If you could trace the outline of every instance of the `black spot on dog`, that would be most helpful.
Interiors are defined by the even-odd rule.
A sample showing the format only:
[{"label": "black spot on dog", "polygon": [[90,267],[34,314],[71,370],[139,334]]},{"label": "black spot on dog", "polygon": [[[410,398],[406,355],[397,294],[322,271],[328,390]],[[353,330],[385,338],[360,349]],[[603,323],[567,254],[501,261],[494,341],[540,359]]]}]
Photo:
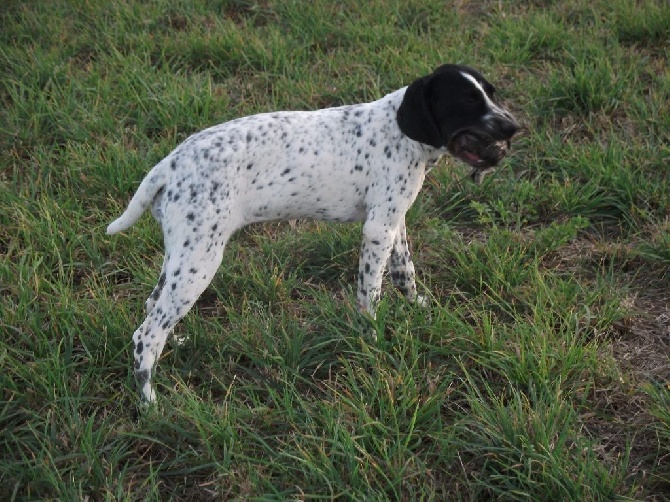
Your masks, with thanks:
[{"label": "black spot on dog", "polygon": [[190,202],[194,202],[197,197],[199,193],[199,192],[196,186],[192,185],[190,187]]},{"label": "black spot on dog", "polygon": [[137,366],[135,372],[135,376],[136,380],[140,387],[142,387],[150,378],[150,370],[147,369],[143,370],[139,370],[139,366]]}]

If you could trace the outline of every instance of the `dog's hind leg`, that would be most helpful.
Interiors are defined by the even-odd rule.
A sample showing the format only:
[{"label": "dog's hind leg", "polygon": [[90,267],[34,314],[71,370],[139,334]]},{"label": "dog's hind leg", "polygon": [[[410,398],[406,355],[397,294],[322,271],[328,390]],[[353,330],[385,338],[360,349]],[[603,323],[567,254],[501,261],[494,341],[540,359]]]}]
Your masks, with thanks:
[{"label": "dog's hind leg", "polygon": [[[149,296],[145,302],[145,310],[147,315],[149,315],[153,309],[157,301],[161,294],[166,281],[167,276],[166,271],[166,264],[169,258],[165,255],[163,262],[160,275],[157,283],[152,292]],[[176,343],[180,346],[188,337],[182,336],[175,339]]]},{"label": "dog's hind leg", "polygon": [[133,335],[134,353],[134,370],[136,379],[140,388],[142,399],[149,402],[155,401],[156,396],[151,380],[153,371],[166,343],[167,338],[178,321],[188,313],[198,298],[210,283],[221,262],[225,244],[232,231],[217,235],[216,240],[204,239],[191,243],[189,239],[178,243],[181,249],[175,249],[176,244],[167,247],[166,258],[161,278],[154,292],[159,291],[156,299],[150,298],[154,303],[146,318]]},{"label": "dog's hind leg", "polygon": [[151,313],[163,289],[166,279],[166,264],[168,260],[167,254],[163,260],[161,271],[158,281],[152,292],[147,299],[145,303],[145,310],[147,315]]}]

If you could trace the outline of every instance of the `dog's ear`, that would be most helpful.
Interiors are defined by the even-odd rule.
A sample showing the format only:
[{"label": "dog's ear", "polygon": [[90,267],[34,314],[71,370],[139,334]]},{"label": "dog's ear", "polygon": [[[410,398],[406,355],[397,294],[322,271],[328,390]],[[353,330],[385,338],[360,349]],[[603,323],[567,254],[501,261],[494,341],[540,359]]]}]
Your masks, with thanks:
[{"label": "dog's ear", "polygon": [[437,148],[444,146],[444,140],[431,109],[431,88],[432,74],[418,79],[408,86],[397,113],[397,122],[401,130],[405,135],[414,140]]}]

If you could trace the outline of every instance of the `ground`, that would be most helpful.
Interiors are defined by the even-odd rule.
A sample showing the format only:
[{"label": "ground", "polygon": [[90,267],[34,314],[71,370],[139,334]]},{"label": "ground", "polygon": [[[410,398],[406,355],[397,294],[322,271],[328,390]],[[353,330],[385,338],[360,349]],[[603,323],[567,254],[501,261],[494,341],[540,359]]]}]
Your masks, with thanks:
[{"label": "ground", "polygon": [[[4,500],[667,500],[670,495],[670,131],[670,10],[662,0],[474,1],[207,1],[27,2],[11,0],[0,14],[0,496]],[[356,311],[354,292],[361,227],[300,221],[250,226],[230,241],[219,275],[176,331],[186,342],[166,348],[157,372],[158,405],[142,409],[132,374],[132,333],[143,318],[143,303],[158,278],[163,251],[160,230],[148,214],[122,235],[106,236],[105,226],[119,215],[148,170],[189,135],[208,126],[248,114],[285,109],[313,109],[376,99],[447,62],[473,65],[497,86],[499,97],[525,126],[502,165],[479,184],[471,183],[466,166],[444,159],[430,174],[407,220],[421,292],[430,299],[427,309],[407,304],[387,281],[376,321],[362,319]],[[364,337],[363,322],[370,322],[378,338]]]}]

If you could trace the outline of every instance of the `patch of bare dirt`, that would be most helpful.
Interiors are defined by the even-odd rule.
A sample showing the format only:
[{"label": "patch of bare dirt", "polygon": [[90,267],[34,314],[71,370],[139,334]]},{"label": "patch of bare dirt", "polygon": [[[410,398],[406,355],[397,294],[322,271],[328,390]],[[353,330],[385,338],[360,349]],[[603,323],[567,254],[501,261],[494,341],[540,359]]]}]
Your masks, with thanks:
[{"label": "patch of bare dirt", "polygon": [[602,385],[592,390],[586,398],[590,403],[582,418],[585,430],[597,445],[596,450],[607,464],[615,465],[629,449],[625,485],[635,487],[633,495],[636,499],[652,501],[668,500],[670,486],[666,486],[654,475],[663,462],[668,460],[659,456],[659,438],[654,427],[656,419],[649,413],[650,400],[644,388],[649,385],[670,385],[670,267],[650,263],[635,255],[632,244],[609,241],[601,241],[594,237],[582,237],[565,246],[552,255],[545,266],[573,271],[588,280],[605,271],[612,271],[627,293],[621,305],[628,315],[614,325],[600,350],[604,363],[611,360],[616,366],[614,373],[619,375],[617,380],[604,378]]}]

